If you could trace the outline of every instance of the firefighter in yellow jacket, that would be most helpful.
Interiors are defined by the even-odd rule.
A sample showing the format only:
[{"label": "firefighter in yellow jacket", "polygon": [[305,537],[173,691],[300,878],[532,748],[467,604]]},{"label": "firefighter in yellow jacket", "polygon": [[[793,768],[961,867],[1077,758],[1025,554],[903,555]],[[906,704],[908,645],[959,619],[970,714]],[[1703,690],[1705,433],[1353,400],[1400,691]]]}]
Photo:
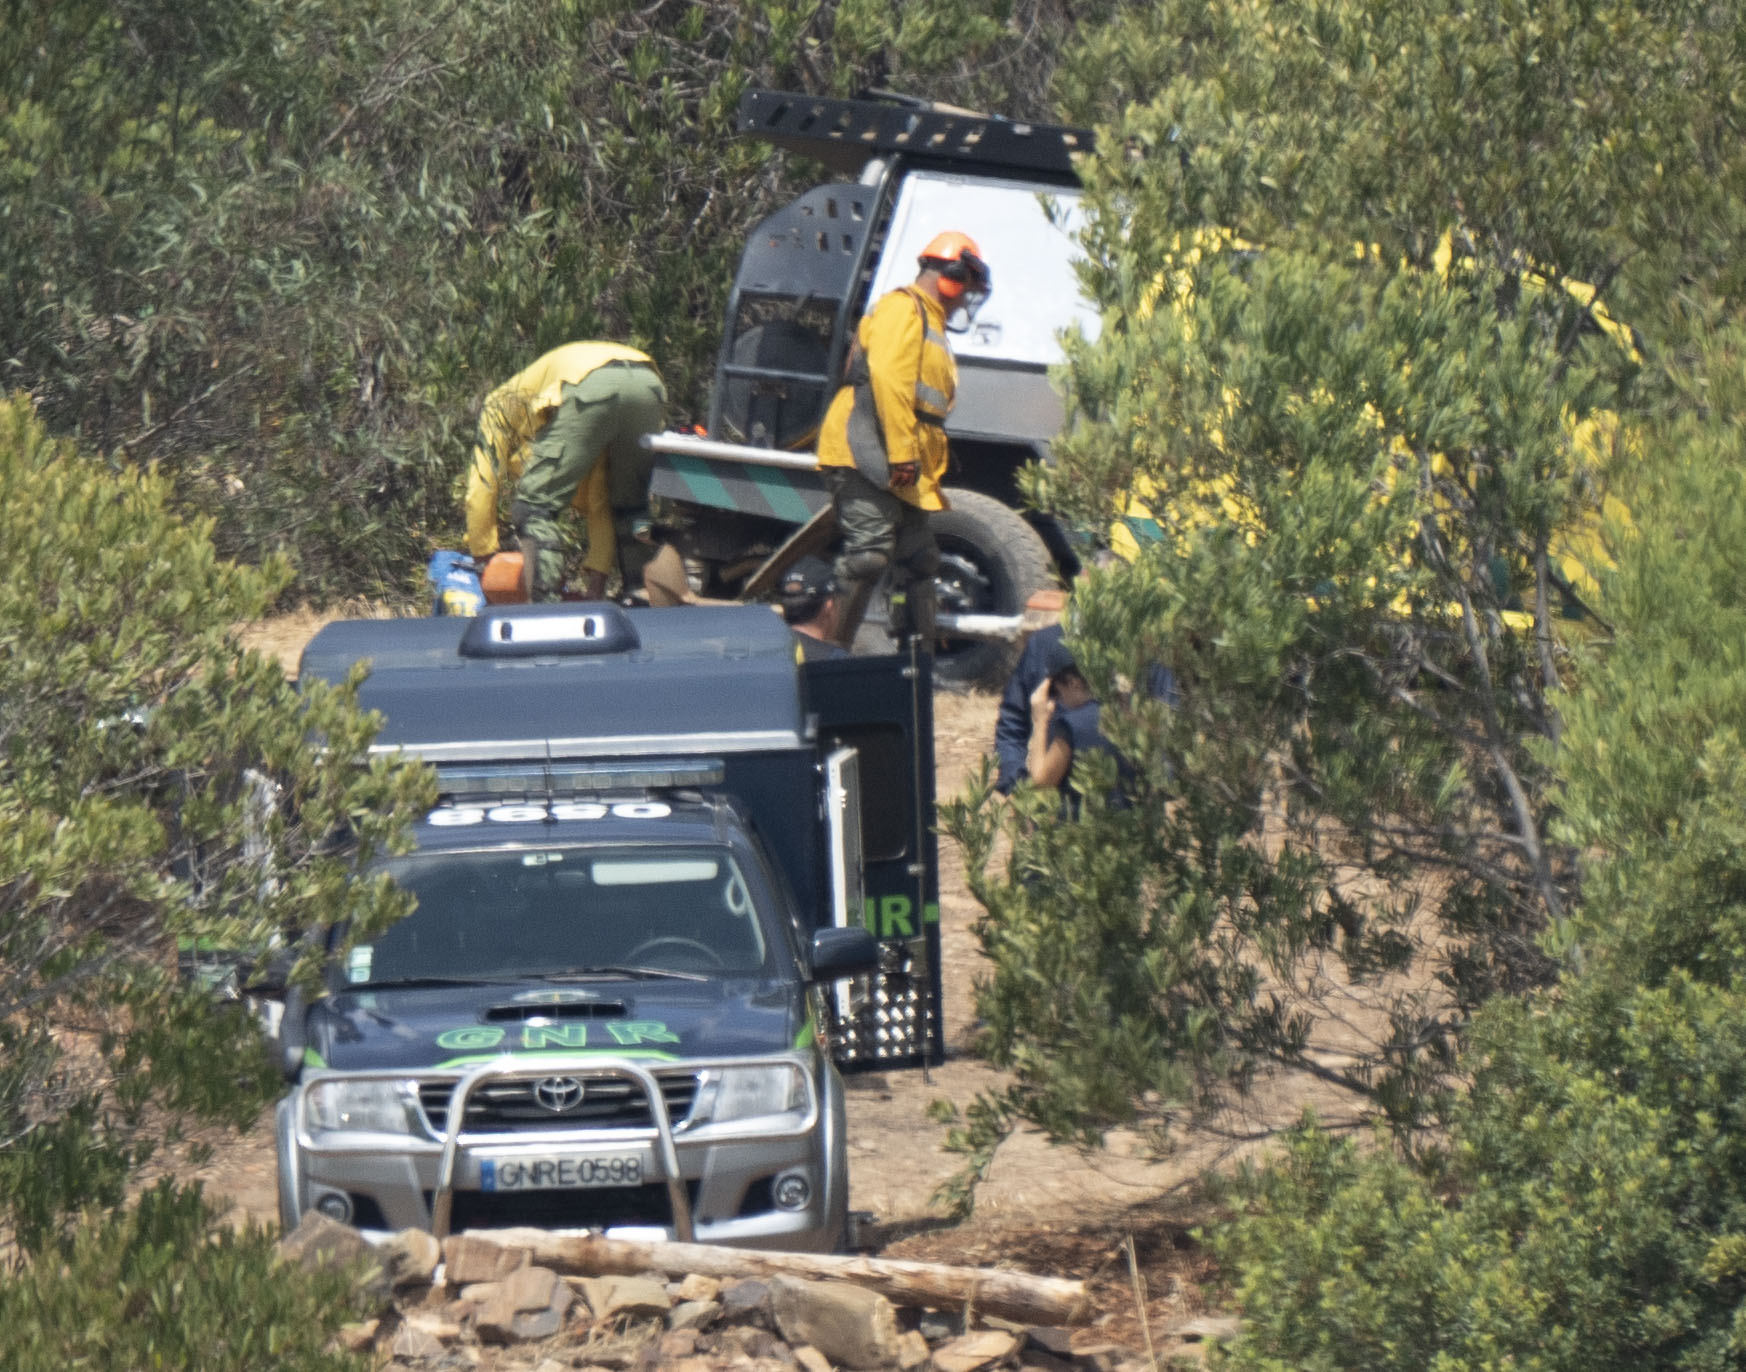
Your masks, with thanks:
[{"label": "firefighter in yellow jacket", "polygon": [[819,434],[819,463],[831,492],[844,543],[834,571],[843,593],[836,641],[850,646],[882,573],[892,571],[891,634],[899,643],[914,635],[923,651],[933,651],[936,609],[934,579],[940,557],[927,514],[947,507],[941,489],[949,452],[944,425],[955,398],[957,372],[945,333],[947,319],[960,310],[972,317],[991,289],[991,277],[976,245],[965,233],[945,232],[930,241],[918,259],[919,273],[914,283],[885,294],[860,321],[851,348],[845,380],[829,406]]},{"label": "firefighter in yellow jacket", "polygon": [[647,527],[647,495],[651,455],[640,447],[640,437],[661,428],[665,391],[650,358],[633,348],[605,342],[576,342],[554,349],[493,391],[482,408],[467,482],[466,505],[469,551],[478,560],[499,551],[498,508],[501,491],[513,488],[512,518],[524,558],[524,589],[532,600],[557,600],[565,577],[558,522],[566,507],[586,516],[589,548],[584,564],[588,594],[599,597],[616,559],[628,583],[640,573],[640,532]]}]

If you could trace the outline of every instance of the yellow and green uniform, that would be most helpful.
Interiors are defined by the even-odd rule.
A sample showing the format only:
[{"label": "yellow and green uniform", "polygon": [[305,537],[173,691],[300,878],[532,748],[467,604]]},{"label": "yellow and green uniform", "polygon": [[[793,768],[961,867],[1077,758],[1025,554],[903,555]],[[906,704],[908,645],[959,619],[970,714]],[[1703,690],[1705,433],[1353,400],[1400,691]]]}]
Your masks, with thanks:
[{"label": "yellow and green uniform", "polygon": [[517,529],[542,545],[535,589],[555,596],[563,575],[556,523],[566,506],[587,519],[589,550],[584,565],[591,571],[609,572],[615,561],[615,514],[645,511],[650,457],[637,443],[641,436],[660,427],[664,393],[650,358],[634,348],[603,342],[575,342],[552,350],[493,391],[482,408],[468,478],[466,499],[469,551],[478,558],[497,551],[501,496],[514,491]]},{"label": "yellow and green uniform", "polygon": [[834,396],[821,426],[818,451],[821,467],[853,467],[877,485],[885,485],[882,469],[890,463],[918,462],[918,481],[893,493],[908,504],[933,512],[947,507],[941,491],[949,449],[944,424],[956,398],[957,370],[945,334],[945,308],[926,291],[905,286],[882,297],[857,326],[856,339],[866,380],[857,385],[855,375]]},{"label": "yellow and green uniform", "polygon": [[[928,291],[906,286],[883,296],[859,323],[848,379],[832,400],[820,429],[819,460],[842,533],[842,548],[834,570],[845,595],[839,611],[838,642],[851,645],[879,578],[891,570],[891,634],[899,642],[912,633],[927,652],[932,650],[935,621],[934,579],[940,555],[927,515],[948,507],[941,487],[949,453],[944,424],[955,399],[957,372],[945,335],[945,308]],[[888,481],[891,464],[916,463],[915,484],[892,488]]]}]

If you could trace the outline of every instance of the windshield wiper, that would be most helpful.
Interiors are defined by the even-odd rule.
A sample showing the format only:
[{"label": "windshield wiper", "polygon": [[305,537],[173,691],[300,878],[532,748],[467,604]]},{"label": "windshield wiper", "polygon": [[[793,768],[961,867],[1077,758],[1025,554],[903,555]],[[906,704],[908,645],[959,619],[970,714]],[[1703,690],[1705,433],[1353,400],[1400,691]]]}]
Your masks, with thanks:
[{"label": "windshield wiper", "polygon": [[341,990],[350,991],[392,988],[405,989],[512,984],[526,979],[521,976],[472,975],[468,976],[424,976],[383,979],[344,984]]},{"label": "windshield wiper", "polygon": [[651,979],[678,979],[702,982],[710,980],[708,974],[655,967],[619,964],[578,966],[554,971],[531,972],[525,975],[533,979],[552,981],[581,980],[598,976],[615,976]]}]

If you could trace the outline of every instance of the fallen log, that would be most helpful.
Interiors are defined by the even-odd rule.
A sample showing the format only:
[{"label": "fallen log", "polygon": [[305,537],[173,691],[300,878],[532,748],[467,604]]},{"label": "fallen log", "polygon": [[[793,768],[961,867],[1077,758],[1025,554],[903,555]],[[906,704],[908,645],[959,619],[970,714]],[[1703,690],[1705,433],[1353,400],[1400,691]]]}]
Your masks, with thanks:
[{"label": "fallen log", "polygon": [[707,1244],[609,1239],[593,1235],[559,1235],[540,1229],[471,1230],[445,1241],[445,1251],[458,1240],[491,1243],[528,1252],[537,1264],[567,1275],[597,1276],[658,1271],[673,1276],[696,1274],[720,1278],[789,1276],[807,1280],[842,1280],[881,1293],[895,1304],[949,1310],[965,1308],[1023,1323],[1050,1325],[1074,1324],[1085,1318],[1089,1299],[1083,1282],[1001,1269],[963,1267],[851,1255],[823,1255],[747,1250]]}]

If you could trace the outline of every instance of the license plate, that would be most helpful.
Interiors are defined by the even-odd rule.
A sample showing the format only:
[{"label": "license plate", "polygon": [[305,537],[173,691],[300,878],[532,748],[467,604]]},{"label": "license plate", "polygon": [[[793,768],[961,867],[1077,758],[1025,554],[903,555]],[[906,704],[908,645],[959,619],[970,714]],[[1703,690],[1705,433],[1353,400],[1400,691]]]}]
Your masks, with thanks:
[{"label": "license plate", "polygon": [[638,1154],[618,1155],[577,1155],[480,1160],[480,1190],[491,1192],[637,1186],[645,1181],[644,1158]]}]

